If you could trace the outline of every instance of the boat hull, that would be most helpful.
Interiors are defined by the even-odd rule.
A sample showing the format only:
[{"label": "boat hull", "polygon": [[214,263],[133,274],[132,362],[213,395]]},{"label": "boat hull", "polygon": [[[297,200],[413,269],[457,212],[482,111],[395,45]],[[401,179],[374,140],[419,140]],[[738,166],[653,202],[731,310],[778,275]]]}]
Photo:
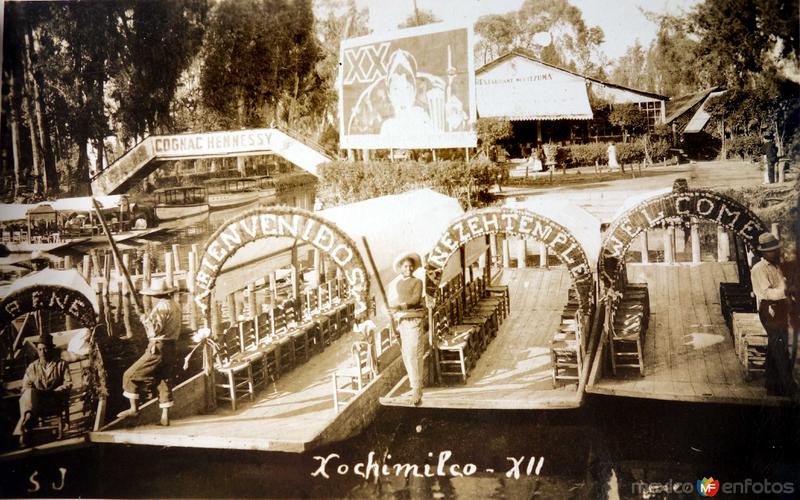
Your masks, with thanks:
[{"label": "boat hull", "polygon": [[208,212],[210,206],[206,203],[200,203],[202,204],[180,205],[157,205],[155,208],[156,217],[161,221],[166,221],[184,218],[193,216]]},{"label": "boat hull", "polygon": [[209,210],[221,210],[240,206],[258,201],[259,197],[259,192],[244,192],[242,193],[231,193],[209,194],[208,197]]}]

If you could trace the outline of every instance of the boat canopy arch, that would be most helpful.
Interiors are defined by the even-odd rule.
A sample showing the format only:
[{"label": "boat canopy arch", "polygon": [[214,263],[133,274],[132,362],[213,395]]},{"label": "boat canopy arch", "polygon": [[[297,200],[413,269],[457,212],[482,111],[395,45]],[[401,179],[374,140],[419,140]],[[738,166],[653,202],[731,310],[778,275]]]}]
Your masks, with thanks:
[{"label": "boat canopy arch", "polygon": [[699,189],[690,189],[684,180],[678,179],[671,191],[662,191],[643,199],[640,197],[629,200],[620,215],[616,217],[609,227],[603,240],[598,265],[599,278],[604,290],[613,287],[624,268],[624,256],[636,237],[646,230],[658,227],[668,220],[695,218],[712,222],[729,230],[741,238],[745,245],[751,249],[755,249],[760,235],[768,230],[766,225],[756,214],[735,199],[711,190]]},{"label": "boat canopy arch", "polygon": [[218,276],[226,261],[247,244],[267,238],[292,238],[307,243],[330,257],[333,262],[342,269],[346,280],[357,302],[357,310],[363,310],[367,307],[369,295],[369,276],[363,259],[354,241],[334,223],[325,218],[303,209],[281,206],[275,206],[255,209],[241,213],[225,222],[207,241],[203,249],[199,269],[195,277],[198,289],[194,300],[208,319],[210,298]]},{"label": "boat canopy arch", "polygon": [[46,310],[59,312],[72,317],[84,327],[93,328],[97,323],[97,316],[99,309],[96,296],[91,287],[77,270],[73,269],[63,270],[45,269],[40,271],[31,273],[16,280],[9,288],[6,295],[0,303],[0,324],[7,325],[20,316],[33,312]]},{"label": "boat canopy arch", "polygon": [[429,282],[438,288],[443,279],[443,272],[448,262],[458,249],[476,239],[498,234],[504,234],[527,238],[534,238],[543,242],[546,246],[567,268],[577,291],[580,310],[584,313],[590,314],[594,295],[594,278],[592,272],[593,268],[582,243],[567,227],[549,218],[525,208],[505,207],[493,207],[467,213],[455,219],[440,237],[430,254],[426,264],[426,272]]}]

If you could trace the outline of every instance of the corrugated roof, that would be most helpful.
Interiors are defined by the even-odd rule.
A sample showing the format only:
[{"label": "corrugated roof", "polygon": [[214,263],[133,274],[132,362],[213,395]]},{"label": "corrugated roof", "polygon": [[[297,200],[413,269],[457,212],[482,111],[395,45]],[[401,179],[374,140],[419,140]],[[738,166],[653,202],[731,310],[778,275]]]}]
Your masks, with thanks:
[{"label": "corrugated roof", "polygon": [[668,124],[685,113],[704,100],[713,92],[719,88],[717,87],[713,87],[694,93],[678,97],[671,100],[667,103],[667,115],[665,121],[666,124]]}]

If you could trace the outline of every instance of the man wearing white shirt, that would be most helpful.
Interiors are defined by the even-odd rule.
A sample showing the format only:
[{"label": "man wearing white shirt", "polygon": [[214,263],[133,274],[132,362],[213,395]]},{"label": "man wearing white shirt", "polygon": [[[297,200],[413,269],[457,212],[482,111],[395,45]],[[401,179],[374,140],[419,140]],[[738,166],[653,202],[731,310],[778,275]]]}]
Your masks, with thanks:
[{"label": "man wearing white shirt", "polygon": [[754,265],[751,271],[751,279],[760,319],[767,333],[768,341],[765,368],[767,394],[792,396],[797,388],[792,375],[792,362],[789,357],[788,348],[788,325],[789,303],[787,296],[791,291],[787,286],[785,277],[780,267],[781,255],[781,243],[772,233],[764,233],[759,238],[758,250],[764,258]]}]

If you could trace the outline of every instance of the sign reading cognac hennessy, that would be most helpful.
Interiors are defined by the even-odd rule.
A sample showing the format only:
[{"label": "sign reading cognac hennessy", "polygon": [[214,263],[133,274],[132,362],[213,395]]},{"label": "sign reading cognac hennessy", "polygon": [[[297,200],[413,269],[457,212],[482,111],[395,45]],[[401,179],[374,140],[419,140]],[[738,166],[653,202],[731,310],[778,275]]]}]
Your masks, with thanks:
[{"label": "sign reading cognac hennessy", "polygon": [[95,313],[92,305],[83,294],[75,290],[63,287],[50,285],[38,285],[28,287],[13,293],[4,299],[0,305],[0,324],[7,325],[16,318],[28,313],[45,310],[59,312],[74,317],[84,326],[89,327],[96,323]]},{"label": "sign reading cognac hennessy", "polygon": [[666,220],[693,217],[713,222],[733,232],[752,248],[758,240],[758,236],[767,230],[766,225],[750,210],[735,200],[711,191],[700,190],[684,191],[677,190],[645,201],[627,211],[611,224],[603,241],[599,264],[601,277],[605,286],[610,286],[614,281],[624,260],[625,253],[636,237],[645,230],[656,227]]},{"label": "sign reading cognac hennessy", "polygon": [[228,221],[214,233],[206,243],[199,268],[194,280],[199,290],[194,299],[204,314],[207,310],[207,302],[223,264],[239,249],[245,245],[260,239],[274,237],[289,237],[306,242],[328,255],[335,264],[341,268],[352,293],[360,304],[366,304],[369,285],[366,268],[354,242],[334,224],[305,210],[287,207],[269,207],[245,212]]},{"label": "sign reading cognac hennessy", "polygon": [[231,131],[197,134],[187,134],[158,137],[154,138],[153,151],[156,156],[189,156],[194,155],[198,156],[225,153],[251,151],[249,150],[277,149],[276,142],[278,138],[283,136],[270,129],[252,129],[254,130]]},{"label": "sign reading cognac hennessy", "polygon": [[460,247],[476,238],[492,234],[507,234],[525,238],[534,238],[544,243],[547,247],[567,268],[577,288],[582,309],[590,302],[593,289],[592,271],[583,248],[571,232],[560,224],[534,213],[525,210],[505,208],[489,208],[465,215],[454,221],[442,235],[428,258],[426,271],[429,279],[434,285],[438,286],[445,265],[452,254]]}]

